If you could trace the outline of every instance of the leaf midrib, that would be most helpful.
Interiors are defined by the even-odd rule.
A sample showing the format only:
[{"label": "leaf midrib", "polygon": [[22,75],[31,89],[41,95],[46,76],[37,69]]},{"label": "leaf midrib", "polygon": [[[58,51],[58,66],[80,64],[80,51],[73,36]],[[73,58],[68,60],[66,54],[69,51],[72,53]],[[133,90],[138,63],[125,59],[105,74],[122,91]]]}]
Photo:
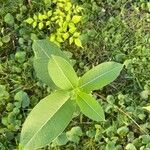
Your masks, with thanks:
[{"label": "leaf midrib", "polygon": [[[67,80],[71,86],[72,90],[74,87],[73,85],[67,76],[65,74],[57,62],[57,59],[56,61],[52,55],[52,58],[58,67],[60,71],[61,71],[63,75]],[[64,58],[64,60],[65,60],[65,59]],[[67,61],[66,60],[66,62],[67,62]]]},{"label": "leaf midrib", "polygon": [[[37,41],[37,44],[41,49],[44,54],[50,59],[51,58],[44,50],[40,45],[40,43],[39,45]],[[35,53],[36,53],[36,52],[35,51]]]},{"label": "leaf midrib", "polygon": [[[37,44],[41,49],[43,53],[44,51],[44,53],[50,60],[52,58],[60,70],[63,74],[64,76],[69,82],[72,88],[74,88],[74,87],[71,82],[66,76],[63,71],[59,66],[58,64],[52,56],[50,57],[38,43]],[[66,62],[68,63],[67,60]],[[37,56],[36,58],[38,58]],[[64,60],[65,60],[65,59],[64,58]]]},{"label": "leaf midrib", "polygon": [[108,73],[109,73],[114,70],[121,67],[118,67],[120,66],[116,67],[98,76],[90,81],[86,83],[79,87],[82,88],[87,85],[91,83],[91,82],[95,82],[94,81]]},{"label": "leaf midrib", "polygon": [[94,107],[92,107],[88,104],[84,98],[83,99],[81,95],[80,97],[79,93],[78,96],[91,108],[103,121],[104,119],[92,108]]},{"label": "leaf midrib", "polygon": [[64,104],[69,100],[69,95],[67,99],[66,97],[66,101],[64,101],[64,103],[58,108],[56,112],[52,114],[50,118],[47,118],[49,119],[45,121],[45,122],[38,130],[28,142],[27,141],[25,148],[28,144],[29,146],[29,142],[30,144],[33,139],[39,132],[47,123],[52,117],[53,119],[53,117],[58,111],[59,109],[60,111],[61,106],[62,108]]}]

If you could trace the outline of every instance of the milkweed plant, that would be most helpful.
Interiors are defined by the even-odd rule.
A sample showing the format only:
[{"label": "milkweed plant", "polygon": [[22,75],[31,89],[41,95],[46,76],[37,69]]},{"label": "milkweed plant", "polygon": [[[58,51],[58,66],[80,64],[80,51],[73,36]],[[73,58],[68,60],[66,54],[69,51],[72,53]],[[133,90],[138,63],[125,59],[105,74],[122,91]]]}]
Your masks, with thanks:
[{"label": "milkweed plant", "polygon": [[64,130],[72,119],[77,106],[79,107],[82,113],[86,116],[93,120],[98,122],[105,121],[105,117],[104,112],[100,104],[94,98],[91,93],[94,90],[100,89],[109,84],[117,78],[123,68],[122,64],[110,61],[111,62],[105,62],[94,67],[90,70],[85,73],[82,77],[78,77],[69,60],[59,48],[58,46],[52,43],[47,40],[36,40],[33,44],[33,49],[35,54],[34,61],[34,68],[38,77],[45,83],[49,86],[56,90],[40,101],[33,109],[28,116],[23,125],[21,133],[20,144],[20,149],[25,150],[32,150],[44,147],[56,139]]}]

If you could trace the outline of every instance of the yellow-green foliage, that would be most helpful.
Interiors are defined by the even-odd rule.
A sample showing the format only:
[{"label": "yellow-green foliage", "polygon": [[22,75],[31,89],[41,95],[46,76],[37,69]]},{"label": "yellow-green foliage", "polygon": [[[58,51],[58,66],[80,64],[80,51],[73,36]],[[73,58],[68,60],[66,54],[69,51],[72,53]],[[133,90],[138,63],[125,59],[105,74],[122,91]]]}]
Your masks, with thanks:
[{"label": "yellow-green foliage", "polygon": [[[34,14],[33,17],[31,17],[25,20],[26,23],[30,24],[34,28],[38,27],[39,30],[41,30],[45,29],[50,30],[51,33],[49,37],[51,41],[59,45],[65,41],[68,40],[69,44],[76,43],[74,44],[82,48],[82,44],[79,37],[81,33],[78,30],[78,25],[80,22],[82,18],[81,11],[82,11],[82,7],[76,5],[71,3],[71,0],[52,0],[52,2],[56,4],[56,7],[48,11],[45,11],[41,13]],[[51,29],[54,28],[54,29],[52,32]]]}]

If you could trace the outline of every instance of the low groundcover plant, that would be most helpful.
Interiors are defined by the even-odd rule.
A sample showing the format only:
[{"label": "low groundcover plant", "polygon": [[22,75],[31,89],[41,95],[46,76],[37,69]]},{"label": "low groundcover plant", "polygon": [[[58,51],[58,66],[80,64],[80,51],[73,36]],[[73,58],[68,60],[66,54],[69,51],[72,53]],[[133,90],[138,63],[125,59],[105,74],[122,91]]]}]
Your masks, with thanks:
[{"label": "low groundcover plant", "polygon": [[54,44],[46,40],[38,40],[33,43],[33,49],[35,54],[34,61],[34,67],[38,77],[44,82],[55,89],[55,91],[40,101],[33,109],[30,113],[25,122],[23,126],[21,134],[20,145],[21,149],[26,150],[30,150],[37,149],[43,147],[47,145],[58,137],[64,130],[72,119],[74,113],[78,105],[82,113],[91,119],[95,121],[105,121],[105,116],[103,110],[101,106],[94,98],[91,93],[91,91],[100,89],[115,80],[118,76],[124,65],[114,62],[106,62],[94,67],[79,78],[73,68],[70,62],[60,49]]}]

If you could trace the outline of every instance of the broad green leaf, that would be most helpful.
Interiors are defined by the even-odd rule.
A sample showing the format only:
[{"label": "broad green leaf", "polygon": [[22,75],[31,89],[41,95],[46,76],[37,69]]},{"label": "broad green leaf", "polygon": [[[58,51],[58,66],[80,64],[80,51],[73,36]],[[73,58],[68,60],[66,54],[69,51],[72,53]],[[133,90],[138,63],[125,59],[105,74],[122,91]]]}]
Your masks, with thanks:
[{"label": "broad green leaf", "polygon": [[70,63],[69,64],[66,60],[59,56],[52,55],[52,59],[50,59],[48,66],[49,73],[52,79],[56,86],[60,87],[59,88],[67,90],[72,89],[76,87],[77,87],[78,83],[78,78],[73,68]]},{"label": "broad green leaf", "polygon": [[150,106],[146,106],[148,107],[142,107],[145,109],[149,111],[150,111]]},{"label": "broad green leaf", "polygon": [[34,54],[35,52],[34,63],[33,61],[35,71],[38,78],[42,80],[44,83],[53,88],[57,88],[56,87],[54,83],[49,75],[48,70],[48,63],[51,58],[51,56],[52,54],[60,56],[64,58],[69,62],[69,60],[59,48],[59,47],[48,40],[36,40],[35,42],[34,40],[33,46]]},{"label": "broad green leaf", "polygon": [[90,118],[91,119],[95,121],[104,121],[105,119],[104,113],[102,108],[100,104],[91,96],[88,94],[81,92],[79,92],[77,98],[77,103],[81,110],[83,114]]},{"label": "broad green leaf", "polygon": [[58,91],[48,96],[39,102],[33,109],[27,118],[23,126],[21,134],[21,138],[20,143],[23,149],[24,150],[32,150],[40,148],[47,145],[48,144],[57,138],[63,131],[69,123],[72,118],[73,113],[75,109],[74,102],[68,98],[70,97],[68,92]]},{"label": "broad green leaf", "polygon": [[118,63],[112,62],[106,62],[104,63],[103,63],[93,68],[83,75],[79,81],[79,85],[82,90],[86,92],[89,92],[93,90],[97,90],[102,88],[110,83],[116,79],[119,76],[121,69],[122,71],[123,65]]},{"label": "broad green leaf", "polygon": [[66,135],[66,133],[62,133],[62,134],[58,136],[55,140],[56,141],[53,141],[52,145],[55,146],[59,146],[57,145],[61,146],[67,144],[68,140],[69,141]]}]

